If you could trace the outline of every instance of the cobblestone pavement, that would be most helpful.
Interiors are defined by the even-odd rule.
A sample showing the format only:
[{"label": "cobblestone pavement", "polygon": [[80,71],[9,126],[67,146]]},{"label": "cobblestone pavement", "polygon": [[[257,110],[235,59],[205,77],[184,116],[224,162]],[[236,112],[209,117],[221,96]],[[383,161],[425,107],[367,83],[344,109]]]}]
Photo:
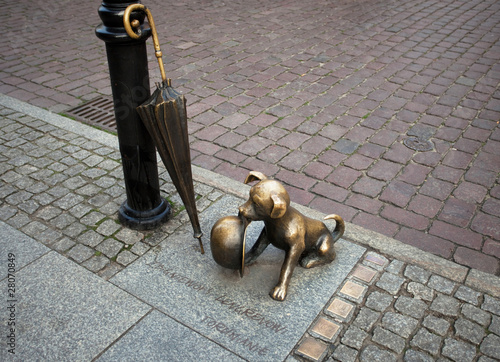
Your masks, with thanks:
[{"label": "cobblestone pavement", "polygon": [[492,361],[500,359],[500,300],[421,268],[395,259],[391,261],[378,253],[368,252],[326,307],[323,314],[319,316],[296,349],[296,355],[314,360],[321,360],[330,355],[332,360],[345,362],[364,361],[453,361]]},{"label": "cobblestone pavement", "polygon": [[[0,131],[1,148],[0,179],[0,219],[106,279],[111,277],[156,245],[167,235],[174,231],[188,218],[183,209],[182,202],[170,180],[168,172],[160,166],[160,181],[162,196],[172,202],[174,215],[183,212],[174,220],[153,232],[139,232],[122,227],[117,220],[117,211],[126,198],[120,154],[117,149],[64,130],[4,107],[0,111],[2,119]],[[200,212],[222,194],[204,185],[196,185],[195,190],[201,198],[197,204]]]},{"label": "cobblestone pavement", "polygon": [[[500,284],[497,277],[489,286],[477,282],[488,274],[480,273],[475,276],[463,266],[451,267],[452,262],[434,270],[428,267],[430,260],[408,262],[401,252],[396,256],[368,250],[308,329],[287,360],[340,361],[434,361],[492,361],[500,359]],[[0,110],[0,219],[107,280],[145,253],[178,228],[189,226],[188,218],[165,170],[160,166],[161,194],[172,202],[177,216],[164,226],[154,232],[136,232],[122,227],[116,220],[116,212],[124,197],[123,177],[117,147],[102,141],[85,132],[76,133],[1,105]],[[225,191],[196,181],[197,204],[200,212],[224,195]],[[193,237],[193,247],[197,244]]]},{"label": "cobblestone pavement", "polygon": [[[470,267],[500,275],[500,187],[497,182],[500,169],[500,91],[500,2],[493,0],[322,1],[224,2],[189,1],[168,6],[157,0],[145,2],[152,10],[159,30],[168,76],[187,97],[194,164],[241,181],[252,168],[286,182],[294,201],[318,210],[342,215],[346,220]],[[79,3],[57,0],[48,4],[23,0],[3,6],[7,19],[16,19],[1,40],[0,92],[59,113],[99,95],[111,94],[103,43],[95,37],[94,29],[100,22],[97,13],[98,2]],[[149,53],[152,79],[160,79],[151,49]],[[415,151],[407,146],[432,148],[427,151]]]}]

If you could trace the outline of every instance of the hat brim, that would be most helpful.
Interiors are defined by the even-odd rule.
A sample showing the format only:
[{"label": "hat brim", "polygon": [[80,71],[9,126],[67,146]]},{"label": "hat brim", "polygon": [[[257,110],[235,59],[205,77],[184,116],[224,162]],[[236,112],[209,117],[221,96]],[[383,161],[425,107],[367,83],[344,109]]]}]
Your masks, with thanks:
[{"label": "hat brim", "polygon": [[240,273],[240,277],[242,278],[244,274],[245,266],[245,258],[246,240],[246,236],[247,230],[249,223],[245,223],[243,236],[242,249],[241,262]]}]

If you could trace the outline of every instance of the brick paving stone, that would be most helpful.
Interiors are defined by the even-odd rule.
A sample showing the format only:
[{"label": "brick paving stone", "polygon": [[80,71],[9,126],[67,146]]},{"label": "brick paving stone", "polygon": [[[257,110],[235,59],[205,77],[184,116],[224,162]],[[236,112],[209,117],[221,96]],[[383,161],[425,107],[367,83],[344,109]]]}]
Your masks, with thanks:
[{"label": "brick paving stone", "polygon": [[401,170],[402,166],[398,164],[384,160],[380,160],[368,171],[368,175],[376,179],[384,181],[388,181],[394,178],[398,173]]},{"label": "brick paving stone", "polygon": [[396,234],[395,238],[407,244],[415,246],[422,250],[430,252],[434,254],[439,255],[445,258],[449,258],[452,255],[455,248],[455,245],[447,240],[430,235],[421,231],[411,229],[404,227]]},{"label": "brick paving stone", "polygon": [[400,207],[405,207],[413,196],[415,195],[416,191],[415,187],[406,183],[396,180],[391,181],[382,193],[379,198],[381,201],[388,202]]},{"label": "brick paving stone", "polygon": [[481,203],[486,195],[487,191],[485,187],[475,184],[464,181],[454,190],[453,194],[456,198],[464,201],[470,203]]},{"label": "brick paving stone", "polygon": [[345,162],[344,160],[344,165],[359,171],[368,169],[372,164],[374,160],[368,157],[362,155],[358,153],[351,155]]},{"label": "brick paving stone", "polygon": [[404,167],[398,179],[409,184],[418,186],[422,184],[428,176],[431,171],[431,168],[417,164],[411,163]]},{"label": "brick paving stone", "polygon": [[460,264],[464,265],[489,273],[494,274],[498,272],[500,267],[500,262],[496,258],[492,257],[471,249],[462,247],[458,247],[454,254],[453,259]]},{"label": "brick paving stone", "polygon": [[497,226],[500,222],[500,218],[482,213],[478,213],[472,222],[471,229],[478,232],[491,237],[496,240],[500,240],[500,230]]},{"label": "brick paving stone", "polygon": [[482,250],[485,254],[492,255],[498,258],[500,257],[500,242],[497,242],[491,239],[487,239],[484,243]]},{"label": "brick paving stone", "polygon": [[429,231],[429,233],[449,240],[461,245],[478,250],[481,249],[482,244],[483,240],[482,235],[473,232],[469,230],[457,227],[450,224],[439,221],[435,221]]},{"label": "brick paving stone", "polygon": [[382,190],[386,183],[369,177],[364,176],[357,180],[352,187],[353,191],[370,197],[374,197],[378,195]]},{"label": "brick paving stone", "polygon": [[438,216],[439,219],[450,223],[459,226],[464,227],[468,225],[470,221],[473,217],[476,211],[476,206],[461,200],[451,197],[446,201],[442,210]]},{"label": "brick paving stone", "polygon": [[429,223],[428,219],[422,216],[391,205],[386,205],[380,215],[383,217],[401,225],[410,227],[414,229],[421,230],[426,230]]}]

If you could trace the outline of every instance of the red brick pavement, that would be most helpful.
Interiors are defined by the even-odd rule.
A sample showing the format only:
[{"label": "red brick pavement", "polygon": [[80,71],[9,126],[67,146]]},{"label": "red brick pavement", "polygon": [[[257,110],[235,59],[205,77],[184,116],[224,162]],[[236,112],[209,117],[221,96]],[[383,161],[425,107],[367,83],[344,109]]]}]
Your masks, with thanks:
[{"label": "red brick pavement", "polygon": [[[194,163],[241,181],[250,169],[258,169],[287,183],[293,200],[328,213],[336,212],[347,220],[465,265],[500,275],[500,187],[498,183],[500,167],[500,3],[495,0],[312,1],[308,0],[224,2],[186,1],[172,5],[158,0],[144,1],[153,11],[160,35],[167,71],[175,86],[187,95]],[[100,21],[96,12],[100,2],[57,0],[50,2],[21,0],[3,5],[5,27],[1,41],[0,92],[59,113],[99,95],[110,95],[104,44],[95,37],[94,30]],[[418,153],[406,147],[402,142],[409,134],[432,141],[432,150]],[[150,50],[150,71],[152,79],[160,79]]]}]

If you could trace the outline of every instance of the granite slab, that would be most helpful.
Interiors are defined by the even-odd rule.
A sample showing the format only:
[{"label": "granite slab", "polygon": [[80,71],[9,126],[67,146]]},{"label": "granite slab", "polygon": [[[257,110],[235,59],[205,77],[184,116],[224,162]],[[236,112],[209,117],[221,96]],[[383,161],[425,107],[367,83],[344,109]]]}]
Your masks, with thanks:
[{"label": "granite slab", "polygon": [[157,310],[153,310],[114,345],[109,348],[97,361],[174,361],[195,361],[200,360],[200,356],[205,356],[205,360],[238,361],[244,361],[226,349],[214,343],[187,327],[179,323]]},{"label": "granite slab", "polygon": [[[9,361],[13,360],[26,361],[30,360],[63,361],[92,360],[152,309],[151,307],[71,261],[55,252],[51,251],[20,270],[16,275],[16,291],[14,301],[9,302],[9,306],[13,305],[15,314],[15,355],[9,353],[6,344],[7,338],[2,338],[0,344],[0,361]],[[2,335],[6,336],[7,328],[6,308],[2,308],[1,319]]]},{"label": "granite slab", "polygon": [[[155,307],[162,312],[243,358],[251,360],[284,360],[363,254],[366,248],[341,239],[336,243],[337,258],[332,264],[308,270],[296,267],[287,298],[283,303],[275,301],[267,295],[277,282],[285,252],[269,246],[256,262],[246,268],[244,276],[240,278],[238,271],[225,269],[216,264],[212,258],[209,243],[210,228],[220,217],[236,213],[241,199],[226,195],[203,212],[200,216],[205,243],[206,254],[201,255],[189,228],[182,229],[171,235],[155,248],[111,279],[113,283]],[[247,251],[256,239],[263,225],[259,223],[252,223],[247,234]]]},{"label": "granite slab", "polygon": [[0,262],[1,271],[0,280],[7,278],[7,265],[9,257],[9,254],[13,254],[14,258],[15,270],[18,271],[36,259],[50,251],[50,249],[30,237],[7,224],[0,221],[0,249],[2,252]]}]

